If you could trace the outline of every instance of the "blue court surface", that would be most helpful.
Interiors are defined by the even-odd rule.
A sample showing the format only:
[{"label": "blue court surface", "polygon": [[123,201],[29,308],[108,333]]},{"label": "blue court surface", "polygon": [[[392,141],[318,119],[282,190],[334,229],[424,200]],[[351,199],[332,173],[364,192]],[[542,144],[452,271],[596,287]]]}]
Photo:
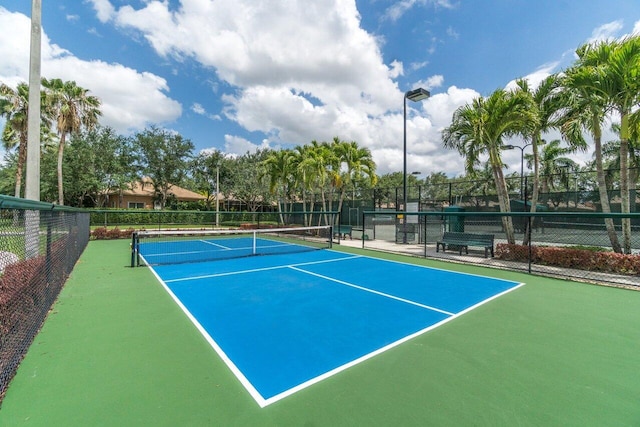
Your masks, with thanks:
[{"label": "blue court surface", "polygon": [[263,407],[421,334],[521,285],[515,282],[459,273],[327,250],[319,250],[292,254],[279,254],[204,262],[163,265],[152,267],[159,280],[258,403]]}]

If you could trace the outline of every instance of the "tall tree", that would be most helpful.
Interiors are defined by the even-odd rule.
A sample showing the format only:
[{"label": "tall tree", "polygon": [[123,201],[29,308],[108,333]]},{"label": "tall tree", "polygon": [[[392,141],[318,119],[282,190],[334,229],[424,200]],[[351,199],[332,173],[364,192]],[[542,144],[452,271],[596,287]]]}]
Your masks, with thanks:
[{"label": "tall tree", "polygon": [[[534,214],[536,211],[539,194],[539,183],[540,179],[539,164],[539,147],[542,141],[542,133],[549,131],[555,124],[553,119],[557,112],[562,106],[558,98],[559,78],[557,75],[553,74],[546,78],[535,88],[531,88],[528,81],[524,79],[519,79],[516,81],[517,91],[521,92],[522,96],[529,98],[529,102],[531,107],[531,111],[535,117],[532,121],[527,114],[523,117],[527,122],[522,124],[523,131],[522,136],[530,141],[532,148],[532,162],[534,174],[533,187],[530,210]],[[525,231],[523,241],[523,245],[527,245],[529,240],[529,233]]]},{"label": "tall tree", "polygon": [[57,131],[59,135],[58,160],[57,172],[58,178],[58,204],[64,204],[63,163],[64,149],[67,135],[79,132],[82,128],[91,129],[98,123],[98,119],[101,114],[100,108],[101,102],[97,97],[88,94],[89,90],[78,86],[75,81],[64,82],[60,79],[43,79],[42,84],[46,91],[49,105],[55,118]]},{"label": "tall tree", "polygon": [[[630,116],[640,99],[640,36],[634,36],[620,40],[609,40],[584,45],[578,48],[576,67],[580,69],[574,79],[574,84],[593,93],[603,99],[606,109],[620,115],[620,177],[621,211],[624,215],[630,212],[629,176],[629,154]],[[622,218],[623,253],[631,253],[631,218]]]},{"label": "tall tree", "polygon": [[245,204],[248,211],[256,212],[263,203],[268,203],[270,198],[268,185],[259,177],[264,176],[263,168],[264,160],[269,156],[270,150],[259,150],[254,153],[247,152],[243,155],[236,158],[233,162],[233,168],[230,169],[229,182],[226,187],[233,198]]},{"label": "tall tree", "polygon": [[[571,148],[563,146],[560,140],[556,139],[549,142],[544,142],[541,146],[539,161],[540,161],[540,174],[541,178],[540,185],[540,190],[542,194],[547,195],[550,191],[556,189],[560,184],[566,189],[570,171],[576,171],[579,165],[568,156],[574,151]],[[533,162],[533,158],[528,155],[524,155],[529,168]]]},{"label": "tall tree", "polygon": [[[98,160],[95,169],[95,174],[100,184],[100,192],[108,194],[117,191],[119,199],[115,206],[121,206],[122,192],[128,188],[130,184],[140,178],[139,169],[140,158],[130,139],[116,133],[112,127],[99,127],[83,133],[83,137],[89,142]],[[98,203],[108,203],[107,198],[97,197]]]},{"label": "tall tree", "polygon": [[[15,174],[15,186],[14,193],[15,197],[20,197],[22,184],[23,172],[26,160],[28,131],[28,114],[29,88],[26,83],[19,83],[15,90],[2,82],[0,85],[0,116],[6,118],[5,126],[2,133],[2,139],[5,150],[10,150],[16,147],[18,152],[16,173]],[[41,132],[47,132],[50,122],[46,114],[47,109],[41,109]],[[45,100],[43,91],[41,94],[41,103]]]},{"label": "tall tree", "polygon": [[6,123],[2,133],[2,139],[5,150],[9,150],[17,146],[18,151],[14,193],[15,197],[20,197],[21,193],[21,186],[23,174],[23,169],[26,161],[27,139],[28,122],[27,118],[28,114],[28,85],[24,83],[19,83],[16,90],[5,84],[0,84],[0,116],[6,117]]},{"label": "tall tree", "polygon": [[[468,174],[472,174],[476,167],[480,164],[482,156],[488,157],[488,163],[491,168],[496,186],[499,204],[501,212],[510,212],[510,203],[503,169],[504,165],[501,155],[504,145],[504,138],[526,131],[536,119],[536,115],[532,112],[531,99],[518,92],[509,92],[499,88],[489,96],[476,98],[471,103],[459,108],[454,112],[451,125],[443,130],[442,136],[445,147],[457,150],[465,159],[465,168]],[[508,243],[515,244],[515,235],[511,217],[505,215],[502,219]]]},{"label": "tall tree", "polygon": [[292,161],[292,154],[290,149],[271,151],[267,156],[262,163],[262,169],[263,177],[267,177],[269,181],[269,192],[276,195],[278,211],[280,214],[280,221],[284,223],[283,211],[286,210],[286,203],[294,186],[294,164]]},{"label": "tall tree", "polygon": [[229,178],[231,174],[232,168],[231,163],[233,163],[232,159],[226,158],[224,153],[218,150],[208,151],[199,153],[193,160],[190,166],[191,173],[194,180],[196,191],[206,196],[206,209],[211,211],[213,202],[220,201],[220,195],[216,192],[219,188],[221,193],[229,193],[231,182]]},{"label": "tall tree", "polygon": [[152,127],[134,135],[133,144],[139,150],[143,173],[151,179],[160,209],[164,209],[172,185],[181,185],[188,169],[188,164],[193,154],[194,144],[180,135],[163,130],[156,127]]},{"label": "tall tree", "polygon": [[346,192],[349,186],[353,187],[360,178],[367,177],[370,184],[375,185],[377,178],[375,172],[376,166],[369,149],[364,147],[359,147],[356,141],[342,141],[337,137],[335,137],[332,144],[332,149],[335,153],[341,165],[341,186],[339,200],[338,211],[341,211]]},{"label": "tall tree", "polygon": [[[301,163],[301,167],[308,171],[313,181],[313,186],[320,190],[322,205],[322,210],[326,212],[331,209],[331,205],[328,206],[327,191],[340,185],[339,166],[337,158],[327,142],[318,143],[314,139],[309,146],[306,156]],[[329,224],[329,218],[325,215],[325,223]]]}]

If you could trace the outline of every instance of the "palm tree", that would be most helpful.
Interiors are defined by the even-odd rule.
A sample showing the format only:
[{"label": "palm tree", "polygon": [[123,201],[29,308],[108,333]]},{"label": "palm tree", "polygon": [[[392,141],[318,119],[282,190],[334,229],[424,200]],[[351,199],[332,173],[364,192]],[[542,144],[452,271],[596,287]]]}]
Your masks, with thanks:
[{"label": "palm tree", "polygon": [[[602,98],[607,111],[618,113],[620,119],[620,176],[621,212],[627,215],[630,211],[629,188],[629,138],[630,132],[629,121],[632,110],[638,103],[640,99],[640,49],[640,36],[635,36],[620,40],[610,40],[581,46],[577,51],[578,58],[576,66],[582,71],[574,78],[575,85],[589,91]],[[622,218],[623,253],[631,253],[631,223],[630,218]]]},{"label": "palm tree", "polygon": [[[570,148],[562,146],[560,140],[556,139],[547,143],[545,142],[541,145],[540,158],[539,156],[541,181],[540,184],[540,190],[542,194],[547,194],[552,190],[556,189],[556,183],[566,184],[568,182],[569,172],[578,169],[578,164],[567,156],[575,151]],[[529,155],[524,155],[529,168],[534,160]]]},{"label": "palm tree", "polygon": [[[15,90],[5,84],[0,84],[0,116],[4,116],[6,120],[5,126],[2,133],[2,139],[5,150],[10,150],[17,146],[18,156],[16,173],[15,178],[15,197],[21,197],[22,178],[24,166],[26,162],[28,130],[28,114],[29,88],[26,83],[19,83]],[[46,104],[41,109],[41,141],[47,141],[51,138],[45,138],[49,133],[50,120],[47,116]],[[41,104],[45,103],[44,92],[41,92]]]},{"label": "palm tree", "polygon": [[98,117],[102,114],[99,109],[101,102],[97,97],[88,95],[88,90],[78,86],[75,81],[64,82],[60,79],[43,79],[42,83],[48,95],[48,102],[53,110],[53,114],[56,119],[57,130],[60,137],[58,149],[58,165],[57,169],[58,181],[58,204],[64,204],[64,194],[62,169],[63,155],[67,134],[79,132],[84,127],[90,131],[98,122]]},{"label": "palm tree", "polygon": [[[302,208],[304,212],[313,211],[315,202],[314,192],[312,191],[313,181],[313,175],[305,160],[309,154],[309,146],[305,145],[299,145],[294,148],[291,154],[292,168],[295,170],[293,174],[296,187],[300,193],[302,202]],[[313,215],[305,213],[304,216],[304,224],[310,227]],[[307,209],[307,200],[309,203],[309,209]],[[307,194],[309,194],[311,198],[307,199]]]},{"label": "palm tree", "polygon": [[[308,147],[305,158],[300,162],[299,167],[303,169],[309,176],[310,181],[314,188],[320,189],[322,205],[322,211],[327,213],[327,198],[326,191],[329,184],[334,185],[339,183],[339,178],[336,174],[335,161],[335,156],[330,147],[326,142],[320,143],[314,140]],[[324,218],[326,224],[330,224],[328,218],[325,214]]]},{"label": "palm tree", "polygon": [[262,164],[264,168],[264,174],[269,178],[269,190],[272,194],[276,194],[279,215],[281,223],[284,223],[283,211],[283,207],[286,203],[294,184],[293,173],[293,167],[291,150],[285,149],[270,152]]},{"label": "palm tree", "polygon": [[342,211],[343,203],[347,187],[351,186],[353,187],[358,180],[366,176],[371,185],[375,185],[377,178],[375,172],[376,166],[369,149],[358,146],[357,142],[353,141],[349,142],[345,141],[341,141],[336,136],[333,141],[332,147],[339,161],[346,169],[341,174],[342,178],[340,183],[342,184],[340,193],[338,211]]},{"label": "palm tree", "polygon": [[6,123],[2,133],[2,139],[5,149],[9,150],[13,148],[17,145],[18,149],[18,156],[15,180],[15,197],[20,197],[21,193],[21,185],[24,165],[26,161],[28,120],[28,85],[25,83],[20,83],[15,90],[5,84],[0,84],[0,116],[6,117]]},{"label": "palm tree", "polygon": [[[445,147],[457,150],[465,159],[465,168],[468,174],[472,174],[476,166],[480,164],[482,156],[487,156],[494,178],[501,212],[510,212],[510,203],[503,170],[504,166],[501,155],[504,146],[503,139],[518,133],[522,133],[531,128],[537,119],[536,115],[532,111],[530,98],[516,92],[508,92],[503,89],[497,89],[488,98],[480,97],[473,100],[472,104],[468,104],[457,109],[453,115],[452,124],[441,133]],[[511,217],[505,216],[502,220],[508,243],[515,244],[515,237]]]},{"label": "palm tree", "polygon": [[[523,96],[528,97],[532,108],[532,112],[537,118],[530,123],[523,123],[523,138],[531,140],[532,152],[532,162],[534,174],[533,190],[530,211],[535,214],[539,195],[540,182],[539,163],[539,147],[542,142],[542,133],[549,131],[555,124],[553,119],[557,111],[562,107],[558,100],[559,77],[555,74],[552,74],[543,80],[538,87],[534,89],[530,88],[528,81],[524,79],[518,79],[516,82],[516,91],[521,92]],[[523,245],[528,245],[529,233],[525,231],[523,241]],[[525,121],[530,119],[525,117]]]},{"label": "palm tree", "polygon": [[[636,187],[640,171],[640,113],[636,112],[631,115],[630,126],[629,153],[629,186],[630,194],[636,195]],[[612,141],[609,141],[603,145],[603,157],[609,159],[609,167],[620,170],[620,139]],[[619,135],[620,133],[620,124],[613,124],[610,130]],[[630,203],[633,208],[635,205],[635,197],[631,197]],[[632,213],[636,209],[631,209]]]}]

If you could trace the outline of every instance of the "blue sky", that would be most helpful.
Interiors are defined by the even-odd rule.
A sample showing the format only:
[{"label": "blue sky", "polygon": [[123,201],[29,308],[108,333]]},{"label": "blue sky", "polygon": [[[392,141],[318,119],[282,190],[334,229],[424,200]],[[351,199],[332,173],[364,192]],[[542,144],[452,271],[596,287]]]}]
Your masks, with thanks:
[{"label": "blue sky", "polygon": [[[354,140],[371,150],[380,173],[402,170],[403,92],[420,86],[432,91],[429,100],[410,104],[407,124],[408,169],[426,174],[443,171],[451,176],[463,173],[463,161],[456,153],[442,148],[440,134],[456,108],[524,76],[534,84],[549,74],[566,68],[574,59],[573,52],[581,43],[611,37],[619,37],[640,31],[640,3],[636,0],[304,0],[133,0],[43,0],[43,77],[75,81],[103,100],[103,122],[126,136],[154,124],[178,132],[193,142],[198,150],[215,148],[234,156],[263,147],[280,148],[333,139]],[[28,79],[30,2],[26,0],[0,0],[0,81],[12,85]],[[512,171],[519,171],[520,152],[516,149],[504,155]]]}]

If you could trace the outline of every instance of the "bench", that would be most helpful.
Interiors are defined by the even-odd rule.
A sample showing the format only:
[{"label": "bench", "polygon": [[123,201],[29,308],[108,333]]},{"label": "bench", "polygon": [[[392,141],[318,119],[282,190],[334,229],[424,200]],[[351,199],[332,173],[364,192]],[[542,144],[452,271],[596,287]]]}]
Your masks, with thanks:
[{"label": "bench", "polygon": [[351,240],[352,238],[352,226],[350,225],[338,225],[333,227],[333,232],[334,236],[337,236],[343,238],[341,239],[346,239],[347,234]]},{"label": "bench", "polygon": [[463,248],[468,255],[468,246],[481,247],[485,250],[485,257],[488,257],[489,251],[492,258],[494,255],[494,234],[482,234],[459,232],[444,232],[442,237],[436,244],[436,252],[438,252],[441,245],[443,252],[448,248],[455,247],[459,250],[459,254],[462,255]]}]

